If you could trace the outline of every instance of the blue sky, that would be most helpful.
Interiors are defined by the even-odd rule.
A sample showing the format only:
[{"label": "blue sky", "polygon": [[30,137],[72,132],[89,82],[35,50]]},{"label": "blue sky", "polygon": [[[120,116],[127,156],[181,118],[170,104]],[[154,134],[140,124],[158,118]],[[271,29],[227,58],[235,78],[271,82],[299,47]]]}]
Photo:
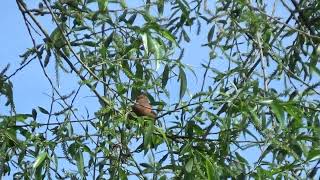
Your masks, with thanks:
[{"label": "blue sky", "polygon": [[[2,26],[0,30],[0,40],[2,43],[0,50],[0,69],[4,68],[7,63],[11,64],[8,75],[9,74],[13,73],[16,68],[20,66],[21,59],[19,55],[23,54],[26,49],[32,47],[31,39],[29,38],[20,12],[19,12],[15,1],[4,1],[1,7],[0,15],[2,18]],[[16,106],[18,112],[30,113],[30,107],[35,107],[39,105],[46,105],[46,100],[44,97],[43,92],[47,91],[47,84],[39,68],[36,68],[38,65],[37,61],[33,61],[32,63],[11,79],[14,83],[14,95]],[[0,113],[4,113],[1,109]]]}]

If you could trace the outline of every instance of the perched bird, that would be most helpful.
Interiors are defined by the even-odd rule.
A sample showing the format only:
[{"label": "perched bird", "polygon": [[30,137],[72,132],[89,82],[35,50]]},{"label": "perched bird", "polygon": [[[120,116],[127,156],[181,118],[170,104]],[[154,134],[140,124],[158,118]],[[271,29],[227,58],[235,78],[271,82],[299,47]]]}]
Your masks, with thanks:
[{"label": "perched bird", "polygon": [[149,117],[153,119],[155,119],[157,115],[156,114],[153,110],[152,112],[152,106],[150,104],[148,97],[142,94],[136,98],[136,102],[132,107],[133,112],[138,116],[145,116]]}]

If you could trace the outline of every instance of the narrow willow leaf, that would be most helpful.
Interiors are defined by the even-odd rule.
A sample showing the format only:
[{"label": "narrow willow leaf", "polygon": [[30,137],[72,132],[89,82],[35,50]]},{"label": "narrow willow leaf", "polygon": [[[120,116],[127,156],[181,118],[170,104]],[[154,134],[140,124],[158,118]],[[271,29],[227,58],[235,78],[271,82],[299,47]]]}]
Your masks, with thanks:
[{"label": "narrow willow leaf", "polygon": [[157,9],[159,14],[162,15],[163,14],[164,6],[164,0],[157,0]]},{"label": "narrow willow leaf", "polygon": [[279,121],[281,127],[284,127],[284,107],[283,109],[282,105],[278,104],[280,103],[276,101],[273,101],[271,105],[271,108],[273,112]]},{"label": "narrow willow leaf", "polygon": [[315,73],[319,76],[320,76],[320,69],[315,66],[311,66],[310,64],[309,69],[310,67],[310,72]]},{"label": "narrow willow leaf", "polygon": [[47,53],[44,60],[44,67],[47,67],[48,63],[49,63],[51,55],[51,51],[49,50],[47,50]]},{"label": "narrow willow leaf", "polygon": [[128,11],[129,10],[125,9],[122,14],[122,15],[119,16],[118,20],[119,22],[123,22],[124,21],[125,23],[126,19],[126,18]]},{"label": "narrow willow leaf", "polygon": [[180,7],[180,8],[182,11],[184,15],[189,14],[189,11],[187,7],[187,3],[180,2],[182,1],[180,0],[177,1]]},{"label": "narrow willow leaf", "polygon": [[154,30],[158,33],[163,37],[167,39],[172,42],[175,46],[179,47],[179,46],[175,38],[175,36],[170,33],[171,32],[167,30],[162,28],[159,24],[155,23],[152,21],[146,25],[145,28],[153,29]]},{"label": "narrow willow leaf", "polygon": [[207,39],[209,44],[211,41],[212,41],[215,30],[215,25],[213,25],[209,31]]},{"label": "narrow willow leaf", "polygon": [[157,40],[154,39],[149,36],[150,40],[149,42],[153,43],[152,44],[153,49],[152,47],[153,51],[154,49],[156,60],[156,70],[158,70],[160,66],[160,61],[163,57],[162,52],[163,52],[162,47],[157,41]]},{"label": "narrow willow leaf", "polygon": [[236,156],[239,161],[240,162],[244,165],[248,165],[249,164],[247,160],[241,156],[238,152],[235,152]]},{"label": "narrow willow leaf", "polygon": [[261,100],[260,103],[263,104],[269,105],[270,104],[274,101],[270,99],[264,99],[266,100]]},{"label": "narrow willow leaf", "polygon": [[105,41],[104,44],[104,45],[107,49],[113,40],[113,38],[114,32],[112,32]]},{"label": "narrow willow leaf", "polygon": [[146,55],[147,54],[149,53],[148,42],[148,34],[146,33],[142,33],[141,35],[144,47]]},{"label": "narrow willow leaf", "polygon": [[254,108],[247,107],[250,109],[247,109],[247,111],[251,116],[251,118],[252,122],[257,129],[261,129],[261,124],[258,116],[256,112],[256,111],[251,110]]},{"label": "narrow willow leaf", "polygon": [[215,179],[214,175],[215,177],[214,169],[212,164],[209,159],[206,159],[206,166],[207,176],[208,180],[214,180]]},{"label": "narrow willow leaf", "polygon": [[184,39],[186,42],[190,42],[190,38],[184,29],[182,32]]},{"label": "narrow willow leaf", "polygon": [[146,163],[140,163],[140,165],[146,168],[152,169],[153,168],[150,164]]},{"label": "narrow willow leaf", "polygon": [[137,16],[137,13],[135,13],[128,19],[127,24],[128,22],[131,26],[133,24]]},{"label": "narrow willow leaf", "polygon": [[307,157],[307,161],[313,161],[319,159],[320,159],[320,149],[314,149],[310,151],[309,152]]},{"label": "narrow willow leaf", "polygon": [[47,158],[47,152],[43,152],[39,155],[38,156],[35,161],[33,165],[34,170],[35,169],[38,168],[41,163]]},{"label": "narrow willow leaf", "polygon": [[193,165],[193,158],[189,159],[185,166],[186,171],[189,173],[192,171]]},{"label": "narrow willow leaf", "polygon": [[16,114],[15,116],[11,116],[17,121],[24,122],[26,120],[28,119],[26,118],[33,116],[29,114]]},{"label": "narrow willow leaf", "polygon": [[186,75],[183,69],[184,68],[180,68],[179,78],[180,84],[180,99],[182,99],[186,91],[187,87],[187,82]]},{"label": "narrow willow leaf", "polygon": [[168,64],[167,63],[162,74],[162,88],[166,88],[164,87],[166,86],[168,81],[170,68]]},{"label": "narrow willow leaf", "polygon": [[91,47],[96,47],[99,45],[95,42],[93,41],[85,41],[81,44],[83,45]]},{"label": "narrow willow leaf", "polygon": [[39,106],[38,107],[38,108],[40,111],[41,112],[44,114],[49,114],[49,112],[45,109]]},{"label": "narrow willow leaf", "polygon": [[98,0],[98,5],[100,13],[101,12],[105,12],[108,5],[108,0]]},{"label": "narrow willow leaf", "polygon": [[168,152],[167,154],[162,157],[159,161],[159,164],[162,165],[162,164],[167,158],[169,154]]},{"label": "narrow willow leaf", "polygon": [[175,38],[169,31],[162,29],[160,32],[162,36],[169,40],[170,41],[176,46],[179,47],[179,46]]},{"label": "narrow willow leaf", "polygon": [[19,145],[19,141],[16,136],[16,130],[15,129],[7,128],[5,132],[5,136],[12,141],[15,145]]},{"label": "narrow willow leaf", "polygon": [[84,161],[83,154],[80,148],[79,147],[76,160],[77,164],[77,167],[82,178],[83,176],[84,178]]},{"label": "narrow willow leaf", "polygon": [[120,0],[120,4],[123,9],[126,9],[127,7],[127,5],[125,0]]},{"label": "narrow willow leaf", "polygon": [[143,71],[144,73],[143,66],[142,67],[141,62],[137,61],[136,64],[136,75],[135,73],[136,78],[141,79],[143,79]]}]

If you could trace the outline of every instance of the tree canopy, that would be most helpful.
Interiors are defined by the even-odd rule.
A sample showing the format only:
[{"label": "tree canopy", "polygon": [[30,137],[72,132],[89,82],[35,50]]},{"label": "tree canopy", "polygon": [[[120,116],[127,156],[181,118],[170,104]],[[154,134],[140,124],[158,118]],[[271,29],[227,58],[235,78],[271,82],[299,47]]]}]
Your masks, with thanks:
[{"label": "tree canopy", "polygon": [[[0,75],[0,95],[5,101],[0,106],[9,108],[8,112],[0,115],[0,175],[23,179],[175,179],[299,179],[319,177],[320,149],[320,103],[320,67],[318,63],[320,51],[320,2],[316,0],[273,0],[269,1],[229,0],[84,0],[40,0],[35,2],[15,0],[33,46],[21,54],[21,66],[9,73],[10,66],[3,66]],[[30,107],[30,113],[17,112],[13,88],[16,82],[11,80],[34,60],[49,83],[50,107]],[[94,99],[94,109],[87,104],[78,104],[77,100],[84,97]],[[149,114],[137,113],[138,96],[144,104],[140,108],[147,108]],[[61,84],[61,79],[67,76],[73,77],[69,84]],[[188,59],[188,54],[199,55],[199,59]],[[197,49],[189,47],[199,42]],[[200,60],[200,53],[205,59]]]}]

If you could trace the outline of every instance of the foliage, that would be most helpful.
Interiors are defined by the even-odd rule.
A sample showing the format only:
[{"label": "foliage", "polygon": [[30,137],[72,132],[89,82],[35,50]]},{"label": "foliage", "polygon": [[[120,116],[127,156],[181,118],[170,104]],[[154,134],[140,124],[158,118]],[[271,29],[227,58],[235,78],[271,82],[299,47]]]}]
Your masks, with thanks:
[{"label": "foliage", "polygon": [[[137,1],[113,0],[42,0],[37,7],[29,6],[27,1],[16,0],[34,46],[21,55],[23,68],[32,60],[39,59],[39,68],[47,78],[53,91],[51,104],[56,104],[60,108],[30,107],[30,114],[20,114],[14,111],[11,76],[5,76],[5,70],[0,75],[0,95],[5,95],[12,108],[12,114],[1,116],[1,175],[11,175],[17,178],[60,178],[127,179],[131,178],[150,179],[242,179],[246,178],[267,179],[271,178],[284,179],[312,178],[318,175],[320,158],[319,81],[320,3],[316,1],[273,1],[219,0],[215,1],[199,0],[153,0]],[[195,38],[205,34],[207,38],[200,43],[208,50],[208,58],[204,64],[194,58],[195,63],[201,64],[202,70],[196,70],[185,63],[188,43],[192,43]],[[136,96],[145,92],[158,115],[155,124],[145,117],[131,117],[131,107]],[[79,91],[84,86],[88,87],[85,92],[97,98],[98,111],[82,113],[74,102],[79,96]],[[67,74],[76,76],[79,80],[78,87],[65,95],[59,91],[60,79]],[[54,29],[44,27],[43,19],[53,22]],[[198,80],[196,87],[191,79],[195,76]],[[48,73],[49,68],[54,68],[55,74]]]}]

